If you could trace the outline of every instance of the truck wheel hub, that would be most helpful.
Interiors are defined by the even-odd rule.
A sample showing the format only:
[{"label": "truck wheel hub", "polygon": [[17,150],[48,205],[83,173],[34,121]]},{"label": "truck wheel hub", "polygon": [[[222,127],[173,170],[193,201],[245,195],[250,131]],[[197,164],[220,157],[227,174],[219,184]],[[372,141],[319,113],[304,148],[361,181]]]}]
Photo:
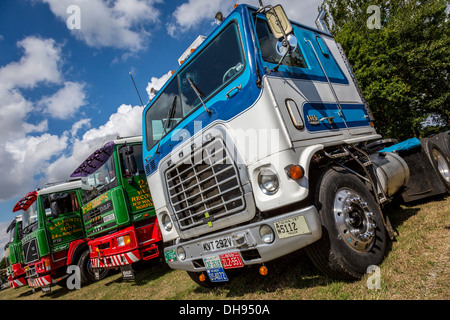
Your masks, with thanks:
[{"label": "truck wheel hub", "polygon": [[375,234],[376,223],[373,219],[373,214],[369,209],[366,201],[357,193],[353,190],[348,188],[343,188],[337,192],[334,198],[334,217],[338,233],[338,238],[344,240],[344,242],[354,250],[360,252],[365,252],[371,249],[371,248]]}]

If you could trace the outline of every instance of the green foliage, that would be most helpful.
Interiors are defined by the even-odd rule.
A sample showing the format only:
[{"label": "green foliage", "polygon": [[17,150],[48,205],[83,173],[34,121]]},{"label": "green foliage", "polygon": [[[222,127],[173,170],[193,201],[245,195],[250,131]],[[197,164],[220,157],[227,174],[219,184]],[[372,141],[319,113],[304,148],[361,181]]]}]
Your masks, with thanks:
[{"label": "green foliage", "polygon": [[[437,130],[442,131],[450,128],[450,99],[449,77],[450,55],[449,5],[447,0],[373,0],[369,1],[353,0],[324,0],[322,6],[326,11],[331,33],[335,36],[336,42],[341,43],[353,68],[356,77],[374,116],[377,131],[386,137],[404,139],[413,136],[424,136]],[[369,5],[376,5],[380,8],[381,28],[369,29],[367,22],[375,14],[371,11],[367,12]],[[423,126],[425,120],[432,126]]]}]

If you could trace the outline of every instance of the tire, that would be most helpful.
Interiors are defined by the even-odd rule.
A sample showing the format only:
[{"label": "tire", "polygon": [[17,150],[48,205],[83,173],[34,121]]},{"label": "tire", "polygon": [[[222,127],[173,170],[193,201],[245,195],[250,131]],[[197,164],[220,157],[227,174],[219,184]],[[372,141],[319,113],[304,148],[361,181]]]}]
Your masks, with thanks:
[{"label": "tire", "polygon": [[426,150],[429,157],[432,165],[448,193],[450,193],[450,168],[449,159],[441,148],[434,139],[427,139],[425,143],[426,143]]},{"label": "tire", "polygon": [[312,262],[322,273],[335,279],[346,280],[358,280],[367,272],[367,268],[372,265],[378,265],[383,261],[387,248],[388,239],[379,207],[367,186],[355,175],[339,167],[333,167],[324,172],[317,185],[316,190],[315,204],[320,216],[323,233],[322,238],[305,248],[308,255]]},{"label": "tire", "polygon": [[432,140],[436,142],[436,143],[443,152],[447,158],[447,159],[450,163],[450,131],[446,131],[448,132],[443,132],[436,135],[432,137]]},{"label": "tire", "polygon": [[[80,257],[80,258],[77,263],[77,264],[80,269],[80,276],[81,284],[82,286],[87,285],[96,281],[94,271],[91,265],[90,257],[90,253],[89,250],[85,250]],[[100,272],[99,276],[99,280],[101,280],[105,278],[109,275],[111,270],[109,269],[102,269]]]}]

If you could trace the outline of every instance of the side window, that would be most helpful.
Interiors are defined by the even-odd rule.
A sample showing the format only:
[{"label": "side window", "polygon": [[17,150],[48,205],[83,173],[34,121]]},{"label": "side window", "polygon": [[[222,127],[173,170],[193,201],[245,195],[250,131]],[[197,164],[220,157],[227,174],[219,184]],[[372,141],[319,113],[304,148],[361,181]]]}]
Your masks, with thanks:
[{"label": "side window", "polygon": [[146,125],[146,130],[147,148],[150,149],[158,141],[162,138],[165,124],[168,115],[168,111],[173,104],[175,99],[177,99],[173,117],[171,117],[170,123],[167,125],[166,132],[169,132],[171,128],[183,118],[183,114],[181,112],[181,104],[178,98],[179,93],[178,90],[178,84],[175,78],[167,87],[152,106],[146,113],[145,119]]},{"label": "side window", "polygon": [[46,217],[51,217],[51,202],[57,202],[59,214],[62,214],[74,212],[80,210],[79,204],[75,192],[69,192],[67,193],[55,193],[45,197],[44,202],[44,208]]},{"label": "side window", "polygon": [[[262,57],[264,61],[269,63],[278,64],[278,63],[282,56],[278,53],[276,49],[276,45],[278,40],[272,34],[266,20],[258,19],[256,23],[256,31],[260,47]],[[288,55],[283,61],[281,65],[292,67],[305,68],[307,67],[303,56],[299,49],[298,45],[294,52]]]},{"label": "side window", "polygon": [[179,74],[184,116],[199,106],[201,102],[189,82],[188,78],[195,84],[203,100],[207,99],[238,76],[244,68],[245,63],[240,43],[239,31],[236,23],[230,23],[192,62]]},{"label": "side window", "polygon": [[[145,174],[145,172],[142,160],[142,145],[133,145],[133,155],[138,170],[136,174],[136,175]],[[128,171],[126,161],[126,155],[125,157],[126,147],[122,146],[119,151],[119,155],[121,166],[122,176],[125,178],[131,178],[132,174]]]}]

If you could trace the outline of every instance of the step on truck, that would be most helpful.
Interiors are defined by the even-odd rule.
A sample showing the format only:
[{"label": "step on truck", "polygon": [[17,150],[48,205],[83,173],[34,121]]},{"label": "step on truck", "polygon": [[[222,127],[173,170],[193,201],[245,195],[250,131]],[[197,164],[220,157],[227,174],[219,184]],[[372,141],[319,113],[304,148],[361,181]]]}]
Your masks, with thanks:
[{"label": "step on truck", "polygon": [[13,219],[11,223],[7,228],[6,232],[7,232],[9,236],[9,240],[5,247],[5,252],[6,268],[8,283],[11,288],[17,288],[27,284],[25,276],[24,261],[22,250],[22,245],[21,241],[22,237],[22,216],[18,215]]},{"label": "step on truck", "polygon": [[133,263],[155,259],[159,259],[161,250],[162,238],[157,221],[142,162],[142,136],[119,138],[106,144],[91,155],[72,173],[71,177],[81,177],[83,205],[83,223],[89,240],[90,256],[91,262],[96,274],[103,270],[120,268],[124,279],[130,280],[134,279]]},{"label": "step on truck", "polygon": [[[260,265],[262,273],[268,272],[264,263],[304,248],[315,265],[329,276],[342,279],[357,279],[366,273],[368,267],[382,263],[388,240],[396,234],[383,209],[392,197],[414,185],[417,176],[400,153],[410,158],[420,157],[429,169],[423,168],[421,180],[438,180],[439,171],[434,170],[421,142],[398,152],[382,150],[397,144],[392,140],[383,141],[375,130],[372,115],[354,77],[342,48],[324,28],[322,18],[317,20],[318,29],[287,20],[282,6],[263,6],[257,8],[246,5],[238,5],[199,46],[190,48],[181,65],[143,110],[144,165],[165,245],[165,259],[171,268],[184,270],[199,284],[207,287],[229,279],[230,271],[248,265]],[[409,196],[416,198],[429,194],[447,192],[449,182],[447,176],[447,189],[442,181],[435,192],[423,184]],[[448,166],[443,157],[437,157],[442,167]]]},{"label": "step on truck", "polygon": [[[34,291],[40,287],[43,292],[50,293],[52,286],[56,284],[68,287],[69,276],[74,275],[78,277],[78,271],[69,271],[68,266],[75,266],[79,268],[79,278],[73,281],[72,285],[76,288],[77,283],[83,286],[95,281],[95,276],[89,260],[89,250],[82,221],[81,210],[81,181],[80,179],[59,183],[47,184],[45,188],[29,193],[15,205],[15,209],[22,210],[22,243],[27,283]],[[108,273],[104,273],[101,277],[105,277]]]}]

